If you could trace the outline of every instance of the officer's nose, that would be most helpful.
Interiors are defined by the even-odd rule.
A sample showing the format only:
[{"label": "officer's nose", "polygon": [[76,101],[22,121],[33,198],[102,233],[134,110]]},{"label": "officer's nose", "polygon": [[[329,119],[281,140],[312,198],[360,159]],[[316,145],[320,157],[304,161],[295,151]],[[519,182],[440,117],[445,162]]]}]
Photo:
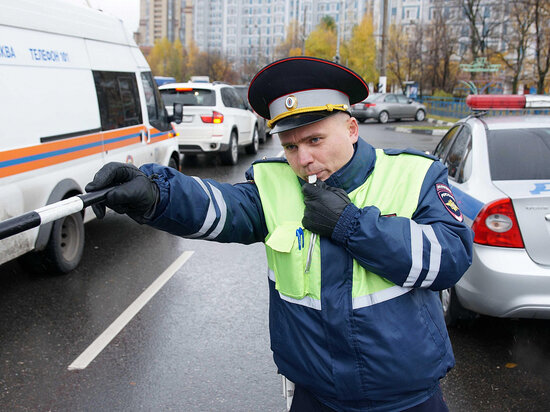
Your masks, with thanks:
[{"label": "officer's nose", "polygon": [[299,146],[298,153],[298,160],[299,164],[301,167],[305,167],[312,163],[313,163],[314,160],[310,150],[308,148],[300,147]]}]

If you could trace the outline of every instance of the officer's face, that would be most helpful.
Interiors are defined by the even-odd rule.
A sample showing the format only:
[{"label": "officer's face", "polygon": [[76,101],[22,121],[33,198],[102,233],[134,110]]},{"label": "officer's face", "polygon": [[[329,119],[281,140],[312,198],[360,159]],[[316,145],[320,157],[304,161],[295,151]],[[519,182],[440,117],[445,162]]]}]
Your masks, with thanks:
[{"label": "officer's face", "polygon": [[307,181],[307,177],[316,174],[317,178],[324,181],[348,162],[352,157],[354,152],[353,145],[358,139],[358,125],[356,119],[344,113],[338,113],[318,122],[291,130],[279,133],[280,140],[285,152],[286,157],[291,167],[298,176]]}]

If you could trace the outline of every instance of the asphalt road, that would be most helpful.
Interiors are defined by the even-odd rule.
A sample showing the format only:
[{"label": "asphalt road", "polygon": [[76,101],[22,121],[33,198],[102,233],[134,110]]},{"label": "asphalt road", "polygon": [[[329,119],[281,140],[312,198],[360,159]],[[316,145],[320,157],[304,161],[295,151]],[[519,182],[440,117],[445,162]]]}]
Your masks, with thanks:
[{"label": "asphalt road", "polygon": [[[261,244],[247,246],[181,239],[137,224],[125,217],[110,212],[103,221],[93,221],[86,225],[86,246],[82,264],[70,274],[56,277],[27,273],[14,261],[0,267],[0,411],[283,411],[285,407],[280,380],[269,349],[265,252]],[[449,331],[458,364],[441,383],[451,411],[547,411],[550,400],[550,322],[480,318]],[[368,123],[360,126],[361,136],[377,147],[412,147],[422,150],[432,150],[439,138],[423,135],[396,133],[382,125]],[[244,172],[256,156],[243,155],[237,167],[222,166],[212,159],[202,158],[184,164],[184,173],[234,183],[243,180]],[[103,335],[118,318],[135,305],[134,301],[143,303],[134,316],[128,315],[118,334]],[[80,370],[72,368],[99,336],[105,337],[96,356],[83,356],[88,364]],[[260,156],[275,156],[281,149],[276,138],[261,146]],[[173,261],[186,258],[180,266],[166,272]],[[162,280],[156,294],[150,290]]]}]

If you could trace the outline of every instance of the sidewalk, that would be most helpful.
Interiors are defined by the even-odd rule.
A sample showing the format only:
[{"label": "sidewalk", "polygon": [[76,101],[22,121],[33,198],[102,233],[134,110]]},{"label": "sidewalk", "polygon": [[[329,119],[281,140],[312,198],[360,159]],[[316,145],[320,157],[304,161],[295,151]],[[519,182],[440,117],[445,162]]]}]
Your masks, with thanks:
[{"label": "sidewalk", "polygon": [[[425,135],[429,135],[442,136],[449,130],[445,129],[432,129],[428,128],[424,129],[418,129],[411,126],[387,126],[386,129],[391,130],[402,133],[412,133]],[[433,124],[435,126],[441,126],[452,127],[453,123],[427,117],[426,121]]]}]

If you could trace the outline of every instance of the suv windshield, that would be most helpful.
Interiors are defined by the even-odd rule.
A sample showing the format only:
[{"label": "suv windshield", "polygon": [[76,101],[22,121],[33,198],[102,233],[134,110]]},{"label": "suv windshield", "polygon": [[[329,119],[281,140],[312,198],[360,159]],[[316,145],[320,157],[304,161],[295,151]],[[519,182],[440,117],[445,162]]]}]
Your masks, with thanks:
[{"label": "suv windshield", "polygon": [[175,103],[180,103],[186,106],[215,106],[216,104],[214,91],[210,89],[190,88],[181,87],[183,88],[178,88],[164,89],[160,91],[166,106],[171,106]]},{"label": "suv windshield", "polygon": [[489,161],[492,180],[527,180],[550,179],[550,128],[529,128],[525,129],[494,130],[488,132],[488,143]]}]

